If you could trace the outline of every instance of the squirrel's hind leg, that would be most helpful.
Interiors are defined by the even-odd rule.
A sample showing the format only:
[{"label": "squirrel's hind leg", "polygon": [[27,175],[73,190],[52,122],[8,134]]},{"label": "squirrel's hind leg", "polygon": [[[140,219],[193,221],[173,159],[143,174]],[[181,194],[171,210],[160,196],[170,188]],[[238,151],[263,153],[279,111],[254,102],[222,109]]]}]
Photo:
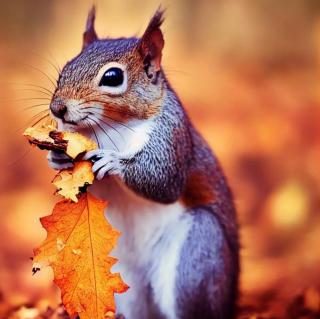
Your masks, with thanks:
[{"label": "squirrel's hind leg", "polygon": [[193,222],[187,238],[182,248],[180,256],[180,261],[177,270],[177,275],[175,288],[177,297],[176,304],[177,318],[182,319],[192,319],[196,318],[207,319],[228,319],[233,317],[233,314],[237,292],[238,264],[238,257],[237,252],[232,253],[230,249],[224,232],[219,222],[213,212],[206,208],[197,208],[192,210]]}]

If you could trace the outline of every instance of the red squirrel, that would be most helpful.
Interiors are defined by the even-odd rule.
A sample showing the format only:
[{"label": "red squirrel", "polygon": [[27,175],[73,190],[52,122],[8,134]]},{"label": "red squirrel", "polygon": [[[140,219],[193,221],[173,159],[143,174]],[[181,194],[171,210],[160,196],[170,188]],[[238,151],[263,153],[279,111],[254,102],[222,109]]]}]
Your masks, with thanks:
[{"label": "red squirrel", "polygon": [[[116,296],[117,310],[127,319],[201,319],[228,319],[233,317],[237,295],[239,264],[238,226],[232,196],[225,178],[216,158],[207,144],[193,125],[177,95],[169,83],[161,64],[164,40],[161,28],[163,21],[163,11],[159,9],[153,16],[142,37],[99,39],[94,28],[95,12],[94,7],[89,13],[81,52],[65,65],[60,75],[50,105],[51,112],[61,130],[78,131],[97,141],[99,149],[86,153],[84,159],[93,161],[93,170],[98,180],[93,187],[93,192],[109,202],[108,219],[122,234],[117,247],[111,254],[119,259],[112,271],[119,271],[130,288],[127,293]],[[50,152],[48,157],[50,165],[57,170],[72,166],[72,160],[65,155]]]}]

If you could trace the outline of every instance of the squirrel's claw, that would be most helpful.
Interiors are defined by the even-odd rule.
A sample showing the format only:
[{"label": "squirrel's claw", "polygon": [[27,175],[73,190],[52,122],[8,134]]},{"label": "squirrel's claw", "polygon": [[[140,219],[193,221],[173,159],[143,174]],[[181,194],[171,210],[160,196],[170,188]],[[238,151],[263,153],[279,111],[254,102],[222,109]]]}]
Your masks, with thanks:
[{"label": "squirrel's claw", "polygon": [[119,158],[119,154],[113,151],[103,150],[104,149],[99,149],[97,150],[90,151],[82,158],[85,160],[90,160],[94,163],[92,169],[92,170],[96,175],[96,179],[101,180],[104,176],[112,174],[120,174],[121,172],[120,162]]},{"label": "squirrel's claw", "polygon": [[99,159],[105,156],[107,152],[107,151],[103,149],[97,149],[88,152],[83,156],[83,160],[89,160],[93,162],[95,162]]},{"label": "squirrel's claw", "polygon": [[60,170],[70,168],[74,165],[73,164],[72,159],[67,155],[64,153],[58,153],[54,151],[49,151],[48,155],[47,156],[48,162],[50,167],[56,170]]},{"label": "squirrel's claw", "polygon": [[104,176],[108,175],[112,173],[114,169],[113,169],[111,164],[108,164],[104,166],[97,172],[96,177],[97,180],[100,180],[104,178]]}]

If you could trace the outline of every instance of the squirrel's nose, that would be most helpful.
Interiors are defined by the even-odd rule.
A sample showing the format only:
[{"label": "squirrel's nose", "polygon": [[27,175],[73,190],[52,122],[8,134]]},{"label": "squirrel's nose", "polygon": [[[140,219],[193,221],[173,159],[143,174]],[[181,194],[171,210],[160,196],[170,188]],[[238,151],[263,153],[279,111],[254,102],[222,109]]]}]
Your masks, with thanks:
[{"label": "squirrel's nose", "polygon": [[50,107],[51,111],[54,115],[55,116],[61,119],[64,119],[64,115],[66,114],[67,110],[67,108],[65,104],[60,103],[58,104],[51,104]]}]

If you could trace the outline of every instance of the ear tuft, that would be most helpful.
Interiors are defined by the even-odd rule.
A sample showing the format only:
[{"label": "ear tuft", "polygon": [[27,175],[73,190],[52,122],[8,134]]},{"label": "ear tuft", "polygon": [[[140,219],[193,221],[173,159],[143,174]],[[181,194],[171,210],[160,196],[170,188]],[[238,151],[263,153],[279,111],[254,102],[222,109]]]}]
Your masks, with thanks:
[{"label": "ear tuft", "polygon": [[85,32],[83,34],[83,44],[82,49],[86,48],[87,46],[93,42],[98,39],[97,35],[95,31],[94,25],[95,19],[95,6],[92,6],[91,10],[89,11],[87,19]]},{"label": "ear tuft", "polygon": [[142,37],[139,44],[139,51],[143,59],[145,68],[148,76],[155,82],[157,75],[160,70],[161,66],[162,50],[164,46],[164,40],[162,32],[160,28],[164,20],[164,11],[160,7],[154,15],[150,21],[147,28]]},{"label": "ear tuft", "polygon": [[161,26],[164,21],[164,14],[165,10],[160,8],[159,7],[150,21],[144,35],[152,33],[152,31],[157,30],[155,29],[160,29]]}]

